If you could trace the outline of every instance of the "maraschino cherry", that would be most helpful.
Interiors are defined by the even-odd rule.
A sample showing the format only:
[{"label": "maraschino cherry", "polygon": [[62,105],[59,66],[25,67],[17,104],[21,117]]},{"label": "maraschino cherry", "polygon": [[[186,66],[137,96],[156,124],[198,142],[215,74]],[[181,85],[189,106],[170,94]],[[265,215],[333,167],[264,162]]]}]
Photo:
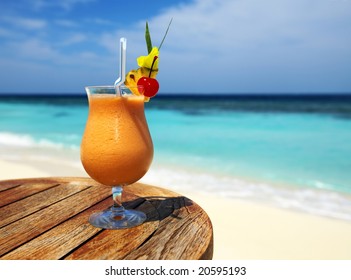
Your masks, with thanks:
[{"label": "maraschino cherry", "polygon": [[154,97],[157,93],[159,89],[159,84],[157,80],[153,78],[150,77],[151,75],[153,66],[155,62],[158,57],[156,55],[153,60],[149,74],[149,77],[141,77],[138,81],[137,84],[138,86],[142,86],[142,89],[140,93],[147,97]]}]

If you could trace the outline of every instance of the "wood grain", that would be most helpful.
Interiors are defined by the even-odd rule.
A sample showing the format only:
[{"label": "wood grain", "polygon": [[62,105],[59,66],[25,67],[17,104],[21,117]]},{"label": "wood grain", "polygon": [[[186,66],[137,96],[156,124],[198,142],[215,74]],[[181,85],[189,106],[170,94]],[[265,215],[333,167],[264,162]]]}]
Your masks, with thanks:
[{"label": "wood grain", "polygon": [[107,230],[93,227],[88,222],[88,217],[94,212],[108,208],[111,204],[110,187],[103,186],[88,178],[73,178],[44,178],[0,181],[0,259],[211,259],[213,254],[213,234],[211,222],[204,210],[191,200],[181,195],[163,188],[137,183],[125,187],[123,198],[125,207],[142,211],[147,214],[147,220],[141,225],[130,229],[116,230]]}]

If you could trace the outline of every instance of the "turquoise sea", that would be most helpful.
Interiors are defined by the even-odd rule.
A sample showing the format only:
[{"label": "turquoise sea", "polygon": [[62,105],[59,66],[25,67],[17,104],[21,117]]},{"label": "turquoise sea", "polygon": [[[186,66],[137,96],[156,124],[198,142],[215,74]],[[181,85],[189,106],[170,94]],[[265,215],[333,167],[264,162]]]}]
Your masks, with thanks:
[{"label": "turquoise sea", "polygon": [[[177,185],[179,189],[194,188],[198,191],[211,192],[227,196],[270,201],[282,207],[297,209],[351,220],[351,119],[351,95],[296,95],[271,95],[267,94],[257,95],[160,95],[145,104],[147,118],[155,147],[154,167],[146,177],[164,185]],[[88,111],[86,95],[0,95],[0,147],[6,152],[6,147],[19,148],[33,147],[51,149],[73,150],[78,153]],[[16,160],[13,155],[2,152],[0,159]]]}]

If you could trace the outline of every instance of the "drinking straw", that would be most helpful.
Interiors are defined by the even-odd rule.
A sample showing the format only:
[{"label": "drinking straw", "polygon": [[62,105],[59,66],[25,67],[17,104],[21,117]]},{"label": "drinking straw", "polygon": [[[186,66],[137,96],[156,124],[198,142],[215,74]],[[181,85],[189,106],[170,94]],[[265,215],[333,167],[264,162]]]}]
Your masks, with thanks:
[{"label": "drinking straw", "polygon": [[125,79],[126,60],[126,49],[127,39],[123,37],[121,38],[120,39],[120,70],[119,72],[120,76],[118,77],[114,83],[115,88],[117,89],[117,93],[119,94],[120,92],[119,90],[119,86],[124,83]]}]

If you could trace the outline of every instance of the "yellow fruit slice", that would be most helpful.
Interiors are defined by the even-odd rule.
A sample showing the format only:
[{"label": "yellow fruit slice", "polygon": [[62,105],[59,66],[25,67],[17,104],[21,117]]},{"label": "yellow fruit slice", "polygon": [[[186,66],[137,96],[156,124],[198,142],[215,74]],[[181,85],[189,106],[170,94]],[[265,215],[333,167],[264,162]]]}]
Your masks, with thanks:
[{"label": "yellow fruit slice", "polygon": [[[128,72],[126,76],[125,85],[129,87],[133,93],[133,94],[138,95],[143,95],[138,91],[137,84],[138,80],[142,77],[148,77],[150,73],[150,69],[145,67],[141,67],[136,70],[132,70]],[[158,71],[156,70],[152,70],[151,73],[150,77],[155,79]],[[145,96],[144,97],[144,101],[147,102],[151,99],[150,98]]]}]

